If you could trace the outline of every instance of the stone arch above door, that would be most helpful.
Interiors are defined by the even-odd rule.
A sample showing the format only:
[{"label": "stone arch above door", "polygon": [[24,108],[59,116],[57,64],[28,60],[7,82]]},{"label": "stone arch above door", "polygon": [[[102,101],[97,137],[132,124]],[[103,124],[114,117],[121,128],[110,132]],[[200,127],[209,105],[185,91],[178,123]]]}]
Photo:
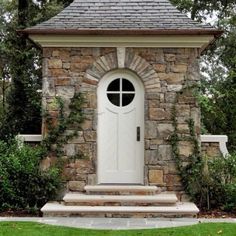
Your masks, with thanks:
[{"label": "stone arch above door", "polygon": [[141,79],[144,85],[146,92],[153,93],[160,92],[161,88],[160,81],[157,73],[154,69],[151,64],[148,63],[145,59],[125,48],[117,48],[116,53],[110,53],[100,57],[93,63],[89,69],[87,69],[86,74],[87,79],[98,82],[102,77],[108,72],[115,69],[128,69],[132,71],[138,75]]}]

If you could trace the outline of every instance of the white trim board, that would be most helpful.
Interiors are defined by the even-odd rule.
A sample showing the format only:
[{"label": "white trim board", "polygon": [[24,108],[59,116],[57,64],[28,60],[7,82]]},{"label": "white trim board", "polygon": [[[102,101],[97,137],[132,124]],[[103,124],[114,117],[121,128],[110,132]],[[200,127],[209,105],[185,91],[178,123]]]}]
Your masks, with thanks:
[{"label": "white trim board", "polygon": [[209,143],[213,142],[215,143],[219,143],[219,147],[221,152],[223,155],[223,156],[227,156],[229,153],[227,149],[226,143],[228,142],[228,138],[227,135],[201,135],[201,143]]},{"label": "white trim board", "polygon": [[228,142],[228,138],[227,135],[201,135],[201,142]]},{"label": "white trim board", "polygon": [[38,135],[28,134],[26,135],[20,134],[16,136],[18,137],[16,138],[18,138],[23,142],[41,142],[42,140],[42,135]]},{"label": "white trim board", "polygon": [[214,36],[210,35],[202,36],[203,35],[195,36],[177,36],[173,35],[161,36],[89,36],[67,35],[29,35],[30,39],[37,43],[42,47],[145,47],[166,48],[164,47],[173,48],[200,48],[204,49],[213,39],[214,41]]}]

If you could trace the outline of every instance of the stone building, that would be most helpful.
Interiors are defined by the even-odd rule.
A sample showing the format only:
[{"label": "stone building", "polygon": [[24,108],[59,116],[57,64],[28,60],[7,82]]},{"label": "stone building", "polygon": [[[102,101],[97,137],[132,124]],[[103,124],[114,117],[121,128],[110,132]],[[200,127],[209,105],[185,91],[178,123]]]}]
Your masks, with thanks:
[{"label": "stone building", "polygon": [[[87,194],[70,193],[66,195],[64,199],[66,203],[74,206],[47,204],[43,209],[45,214],[62,214],[109,213],[115,216],[119,213],[159,215],[163,213],[195,214],[198,209],[191,203],[176,203],[177,199],[175,194],[181,199],[183,189],[173,156],[169,138],[174,133],[172,108],[176,107],[176,114],[177,126],[179,135],[189,135],[188,119],[193,119],[196,135],[200,136],[200,110],[191,88],[199,83],[198,58],[210,44],[222,33],[208,25],[202,25],[193,21],[179,11],[166,0],[75,0],[72,4],[50,20],[23,31],[26,35],[43,49],[43,106],[51,115],[56,114],[55,108],[51,104],[57,95],[69,103],[71,98],[77,93],[82,93],[85,98],[83,109],[86,118],[79,132],[79,136],[65,145],[65,156],[73,156],[79,151],[83,153],[86,159],[78,159],[67,164],[64,171],[67,178],[67,191],[82,192],[86,190]],[[183,162],[188,162],[188,158],[193,151],[193,145],[187,141],[179,142],[179,151]],[[168,204],[164,207],[159,205],[149,210],[147,205],[154,204]],[[103,209],[103,204],[114,205]],[[131,210],[128,205],[139,205]],[[142,197],[146,192],[154,195]],[[96,204],[100,205],[92,209],[88,207]],[[81,202],[87,206],[78,206]],[[124,205],[122,209],[116,205]]]}]

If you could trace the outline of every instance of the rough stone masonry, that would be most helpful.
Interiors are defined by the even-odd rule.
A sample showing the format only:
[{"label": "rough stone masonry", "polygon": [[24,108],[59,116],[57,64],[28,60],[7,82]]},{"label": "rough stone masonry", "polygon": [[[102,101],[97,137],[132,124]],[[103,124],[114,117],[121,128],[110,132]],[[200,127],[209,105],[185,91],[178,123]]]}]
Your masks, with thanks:
[{"label": "rough stone masonry", "polygon": [[[67,188],[72,191],[83,191],[83,187],[87,184],[96,184],[97,146],[96,136],[97,112],[97,86],[100,80],[107,72],[123,67],[123,69],[130,70],[137,74],[143,82],[145,89],[145,165],[144,169],[145,185],[154,185],[159,186],[163,190],[182,192],[183,190],[173,157],[170,143],[168,139],[173,132],[172,109],[176,103],[178,130],[180,135],[189,135],[189,131],[187,120],[191,118],[195,121],[195,132],[200,136],[200,110],[191,88],[199,82],[198,49],[176,48],[165,48],[161,49],[149,48],[126,48],[125,53],[125,60],[123,64],[118,61],[117,48],[43,48],[43,106],[56,121],[58,111],[54,105],[55,97],[59,96],[63,98],[64,102],[68,105],[74,94],[80,92],[85,98],[83,109],[86,118],[82,126],[82,130],[78,131],[78,136],[65,145],[64,149],[66,157],[74,156],[77,152],[82,152],[85,158],[68,162],[65,166],[64,175],[67,182]],[[184,141],[179,143],[180,153],[183,162],[188,162],[188,158],[193,150],[191,143]],[[45,123],[43,133],[47,132]],[[73,132],[73,130],[67,130],[67,132]]]}]

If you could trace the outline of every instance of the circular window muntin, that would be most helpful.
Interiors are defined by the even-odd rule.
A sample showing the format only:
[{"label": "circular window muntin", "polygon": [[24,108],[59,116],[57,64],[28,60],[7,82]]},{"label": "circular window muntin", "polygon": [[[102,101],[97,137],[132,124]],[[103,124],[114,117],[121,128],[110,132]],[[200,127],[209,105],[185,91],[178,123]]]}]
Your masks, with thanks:
[{"label": "circular window muntin", "polygon": [[[118,77],[114,79],[108,84],[106,92],[107,96],[107,98],[111,104],[117,107],[125,107],[131,104],[133,101],[135,97],[135,89],[134,85],[129,79],[122,77]],[[117,81],[118,79],[119,81],[119,83],[117,83],[117,89],[116,89],[111,85]],[[127,81],[126,87],[125,89],[123,81]],[[112,99],[116,98],[111,96],[112,95],[118,95],[115,100]],[[128,98],[128,96],[126,95],[131,95],[130,98]],[[125,97],[126,97],[126,99],[124,99]],[[125,94],[126,96],[124,96]],[[110,87],[112,88],[109,88]]]}]

